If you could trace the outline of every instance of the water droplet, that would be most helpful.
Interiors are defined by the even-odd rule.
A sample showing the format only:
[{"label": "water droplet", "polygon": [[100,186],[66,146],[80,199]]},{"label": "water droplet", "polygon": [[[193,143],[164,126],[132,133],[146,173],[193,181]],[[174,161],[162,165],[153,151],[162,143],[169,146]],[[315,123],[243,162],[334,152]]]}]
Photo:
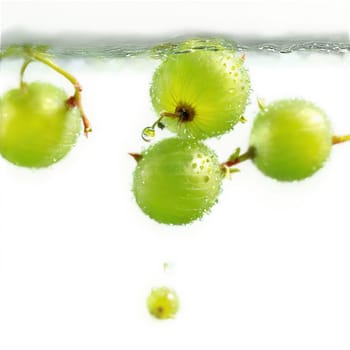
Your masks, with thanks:
[{"label": "water droplet", "polygon": [[208,183],[210,179],[209,176],[204,176],[204,182],[207,183]]},{"label": "water droplet", "polygon": [[142,139],[147,142],[150,142],[155,136],[155,132],[154,128],[150,127],[147,127],[143,129],[142,134]]}]

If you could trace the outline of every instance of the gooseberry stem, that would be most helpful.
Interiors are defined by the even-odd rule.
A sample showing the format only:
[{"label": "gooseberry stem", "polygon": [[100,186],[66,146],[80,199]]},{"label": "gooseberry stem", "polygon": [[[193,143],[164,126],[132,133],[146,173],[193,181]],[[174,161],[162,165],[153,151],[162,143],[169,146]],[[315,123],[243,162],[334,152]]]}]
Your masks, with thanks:
[{"label": "gooseberry stem", "polygon": [[348,141],[350,141],[350,134],[346,135],[334,135],[332,138],[332,143],[333,145],[341,143]]},{"label": "gooseberry stem", "polygon": [[181,113],[179,112],[171,113],[173,112],[165,112],[167,111],[163,112],[160,113],[161,117],[161,118],[166,117],[177,118],[181,116]]},{"label": "gooseberry stem", "polygon": [[165,117],[161,115],[152,125],[151,128],[154,129],[155,129],[155,128],[158,124],[159,122],[160,124],[161,120]]},{"label": "gooseberry stem", "polygon": [[81,93],[82,89],[78,81],[74,76],[57,65],[49,59],[43,55],[39,53],[29,49],[27,53],[28,53],[29,57],[38,61],[48,66],[63,76],[74,85],[75,92],[74,96],[67,101],[69,105],[73,106],[77,106],[81,113],[81,116],[84,127],[84,134],[88,137],[88,133],[92,131],[90,123],[86,116],[82,106],[81,99]]},{"label": "gooseberry stem", "polygon": [[247,151],[245,153],[239,154],[239,149],[225,162],[221,164],[221,167],[224,168],[229,168],[233,166],[243,162],[250,159],[254,158],[255,154],[255,150],[253,147],[249,147]]},{"label": "gooseberry stem", "polygon": [[23,89],[25,85],[23,78],[24,74],[25,71],[27,67],[32,61],[31,59],[27,58],[24,62],[21,68],[20,73],[20,89]]},{"label": "gooseberry stem", "polygon": [[139,153],[128,153],[130,156],[134,158],[136,162],[138,162],[142,159],[142,155]]}]

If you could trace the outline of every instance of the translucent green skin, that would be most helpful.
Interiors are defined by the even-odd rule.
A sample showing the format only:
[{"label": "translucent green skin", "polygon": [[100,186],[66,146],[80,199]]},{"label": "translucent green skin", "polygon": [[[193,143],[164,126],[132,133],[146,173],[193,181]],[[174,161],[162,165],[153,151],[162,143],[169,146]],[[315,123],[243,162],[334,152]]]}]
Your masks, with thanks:
[{"label": "translucent green skin", "polygon": [[74,145],[81,130],[81,117],[78,108],[69,108],[66,102],[68,97],[63,90],[46,83],[36,82],[27,85],[22,89],[14,89],[7,92],[0,101],[0,152],[3,157],[16,165],[35,168],[46,167],[56,162],[64,157]]},{"label": "translucent green skin", "polygon": [[332,143],[332,131],[326,115],[323,111],[313,104],[307,101],[299,99],[292,100],[281,100],[272,104],[258,114],[255,120],[251,133],[250,140],[250,144],[255,150],[255,156],[252,160],[258,168],[266,175],[278,180],[285,181],[301,180],[310,176],[322,167],[330,154]]},{"label": "translucent green skin", "polygon": [[222,174],[218,160],[214,152],[202,143],[197,141],[178,138],[170,138],[161,141],[152,146],[142,154],[134,173],[133,190],[136,201],[142,210],[153,219],[161,223],[178,225],[189,223],[201,217],[214,205],[221,190]]},{"label": "translucent green skin", "polygon": [[174,290],[170,289],[166,287],[161,287],[159,288],[153,289],[147,299],[147,307],[151,315],[159,319],[169,319],[174,317],[178,311],[179,307],[179,300],[177,295]]},{"label": "translucent green skin", "polygon": [[250,88],[250,80],[247,72],[243,65],[243,60],[230,51],[207,51],[206,50],[168,56],[160,65],[154,74],[150,92],[153,105],[157,114],[164,112],[175,112],[177,106],[184,104],[190,105],[196,111],[193,120],[182,122],[177,118],[165,118],[161,121],[172,131],[183,137],[201,139],[221,135],[232,129],[244,112],[247,104]]}]

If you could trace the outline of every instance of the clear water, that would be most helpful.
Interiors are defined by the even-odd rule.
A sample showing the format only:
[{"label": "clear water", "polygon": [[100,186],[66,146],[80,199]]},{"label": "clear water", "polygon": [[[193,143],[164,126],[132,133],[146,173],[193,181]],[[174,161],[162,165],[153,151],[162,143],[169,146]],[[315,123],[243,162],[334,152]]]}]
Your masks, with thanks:
[{"label": "clear water", "polygon": [[[18,168],[0,158],[0,348],[5,350],[31,348],[40,349],[202,349],[349,349],[350,279],[349,199],[350,195],[350,143],[334,146],[331,157],[323,169],[311,178],[299,183],[279,183],[264,176],[248,161],[240,166],[241,171],[227,181],[217,204],[209,215],[191,225],[180,227],[161,225],[149,219],[138,208],[131,193],[132,175],[135,164],[127,152],[137,152],[147,146],[141,139],[141,130],[155,120],[149,94],[152,75],[163,53],[177,50],[176,39],[170,45],[154,47],[160,41],[116,42],[107,41],[96,44],[57,43],[50,48],[58,63],[77,77],[83,87],[83,104],[94,129],[88,139],[82,136],[73,151],[60,163],[41,171]],[[335,134],[350,134],[349,92],[350,88],[350,47],[347,41],[312,40],[270,41],[237,40],[237,48],[246,53],[246,65],[252,78],[252,95],[245,116],[248,121],[220,138],[206,141],[223,161],[237,147],[246,148],[253,119],[258,110],[256,99],[261,98],[268,102],[281,98],[302,97],[313,101],[328,113]],[[174,321],[159,322],[149,317],[144,302],[151,287],[166,284],[178,291],[182,308]],[[21,59],[7,59],[0,61],[0,94],[17,85]],[[26,81],[47,80],[72,92],[70,84],[41,63],[33,63],[25,74]],[[170,133],[163,131],[156,138],[168,137]],[[171,268],[163,271],[165,261]]]}]

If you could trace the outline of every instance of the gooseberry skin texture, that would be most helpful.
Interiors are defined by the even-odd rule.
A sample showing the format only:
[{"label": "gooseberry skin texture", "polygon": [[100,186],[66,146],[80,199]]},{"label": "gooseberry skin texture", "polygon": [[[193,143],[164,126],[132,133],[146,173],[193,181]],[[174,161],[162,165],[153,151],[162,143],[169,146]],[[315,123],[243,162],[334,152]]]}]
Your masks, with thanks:
[{"label": "gooseberry skin texture", "polygon": [[153,288],[147,299],[147,307],[150,314],[156,318],[161,319],[167,319],[174,318],[179,309],[179,300],[177,295],[175,291],[166,287],[162,287],[158,288]]},{"label": "gooseberry skin texture", "polygon": [[179,106],[189,106],[195,113],[192,121],[182,121],[177,118],[166,117],[162,121],[168,129],[181,137],[200,139],[221,135],[231,130],[238,121],[244,112],[247,104],[250,91],[250,79],[247,71],[243,65],[243,59],[237,56],[231,51],[226,50],[218,51],[209,51],[204,50],[168,56],[155,71],[150,91],[153,106],[158,115],[165,111],[174,113]]},{"label": "gooseberry skin texture", "polygon": [[273,103],[259,113],[254,122],[250,137],[250,146],[253,147],[255,154],[253,161],[258,168],[266,175],[281,181],[291,181],[304,179],[312,175],[321,168],[329,156],[332,145],[332,132],[330,124],[324,111],[308,101],[300,99],[294,99],[290,100],[280,100]]},{"label": "gooseberry skin texture", "polygon": [[69,107],[66,102],[68,98],[67,94],[61,89],[51,84],[39,82],[26,84],[20,89],[13,89],[7,92],[0,100],[0,154],[9,161],[20,166],[37,168],[46,167],[56,162],[64,157],[71,149],[75,144],[81,130],[81,116],[80,111],[76,108]]},{"label": "gooseberry skin texture", "polygon": [[189,223],[203,216],[216,202],[221,189],[223,175],[217,157],[213,151],[199,141],[177,138],[167,138],[153,145],[143,152],[134,173],[133,190],[137,204],[151,218],[161,223],[179,225]]}]

